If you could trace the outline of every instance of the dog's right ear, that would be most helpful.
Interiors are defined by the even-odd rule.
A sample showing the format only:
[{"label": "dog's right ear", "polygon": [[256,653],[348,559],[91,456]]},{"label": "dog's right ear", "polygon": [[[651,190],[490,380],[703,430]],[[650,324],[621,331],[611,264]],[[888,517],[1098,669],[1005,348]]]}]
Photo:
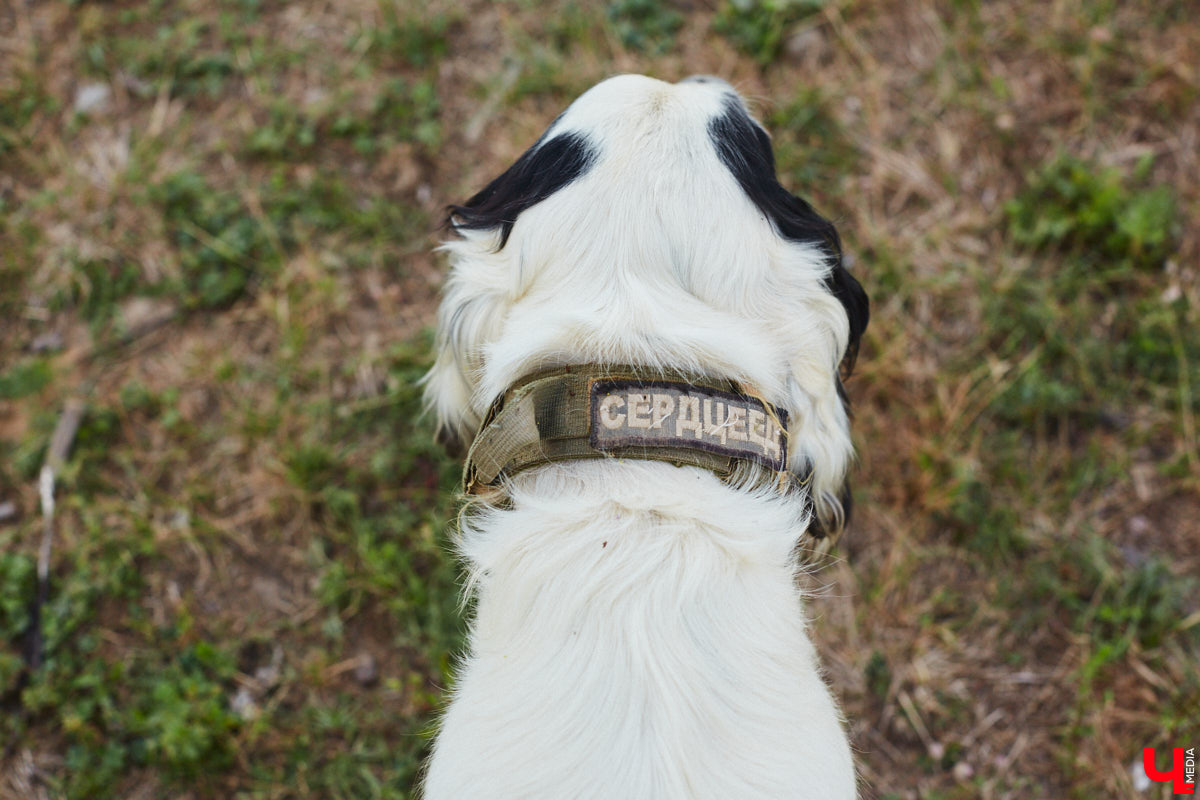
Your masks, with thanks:
[{"label": "dog's right ear", "polygon": [[[812,467],[810,494],[814,506],[813,537],[835,536],[844,526],[849,510],[849,488],[845,478],[852,452],[849,430],[849,406],[840,378],[852,370],[859,344],[869,320],[869,299],[859,283],[845,268],[839,235],[834,224],[817,213],[808,202],[786,190],[778,181],[770,138],[764,129],[751,118],[742,102],[732,95],[726,99],[722,113],[709,120],[709,134],[719,160],[728,169],[747,198],[771,224],[779,238],[796,246],[793,257],[812,268],[814,255],[817,267],[823,269],[822,285],[828,298],[801,296],[792,320],[780,320],[785,327],[794,322],[797,328],[796,342],[803,342],[791,362],[792,407],[795,411],[797,456]],[[813,329],[839,332],[827,342],[836,347],[815,362],[811,347]]]},{"label": "dog's right ear", "polygon": [[863,288],[844,266],[840,238],[833,223],[818,214],[806,200],[787,191],[778,181],[770,138],[764,129],[750,117],[739,100],[731,97],[726,100],[723,113],[710,121],[710,135],[721,161],[732,174],[747,197],[763,214],[783,239],[814,247],[824,256],[829,270],[824,280],[825,287],[842,306],[848,321],[848,337],[840,362],[843,375],[848,376],[853,367],[860,341],[869,323],[869,300]]}]

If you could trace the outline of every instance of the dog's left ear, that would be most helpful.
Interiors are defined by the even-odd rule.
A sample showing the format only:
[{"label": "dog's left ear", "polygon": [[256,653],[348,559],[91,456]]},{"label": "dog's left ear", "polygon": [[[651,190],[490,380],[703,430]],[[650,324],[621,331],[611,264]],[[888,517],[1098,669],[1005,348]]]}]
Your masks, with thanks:
[{"label": "dog's left ear", "polygon": [[463,204],[450,206],[446,226],[458,232],[469,230],[496,230],[500,235],[498,249],[503,249],[520,214],[532,206],[546,199],[585,173],[595,160],[595,150],[583,135],[571,132],[550,136],[553,126],[508,169]]},{"label": "dog's left ear", "polygon": [[441,249],[450,255],[451,268],[438,312],[435,362],[425,379],[426,403],[436,411],[440,441],[461,453],[481,420],[483,409],[492,398],[476,397],[476,387],[485,362],[485,346],[496,339],[516,294],[513,276],[521,254],[504,249],[522,213],[546,199],[586,173],[597,157],[596,149],[584,134],[567,131],[556,133],[553,123],[546,133],[509,168],[463,204],[449,206],[445,227],[459,235],[443,244]]}]

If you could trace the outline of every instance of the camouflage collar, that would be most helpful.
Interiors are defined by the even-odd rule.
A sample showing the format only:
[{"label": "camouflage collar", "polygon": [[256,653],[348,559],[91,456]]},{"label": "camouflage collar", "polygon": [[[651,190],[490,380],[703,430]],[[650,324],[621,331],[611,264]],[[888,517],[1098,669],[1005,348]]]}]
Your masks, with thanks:
[{"label": "camouflage collar", "polygon": [[471,446],[466,460],[463,488],[466,493],[482,493],[526,469],[555,461],[597,458],[629,458],[660,461],[707,469],[737,485],[776,485],[786,489],[801,479],[787,471],[788,433],[786,411],[749,394],[732,382],[668,370],[580,365],[539,372],[519,380],[493,403]]}]

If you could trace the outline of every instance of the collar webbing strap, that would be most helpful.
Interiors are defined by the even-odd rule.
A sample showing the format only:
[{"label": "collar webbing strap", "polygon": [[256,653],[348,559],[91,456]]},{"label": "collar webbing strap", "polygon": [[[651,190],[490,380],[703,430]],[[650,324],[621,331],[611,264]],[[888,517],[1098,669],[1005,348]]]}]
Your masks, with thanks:
[{"label": "collar webbing strap", "polygon": [[732,382],[666,370],[584,365],[537,372],[517,382],[492,405],[469,450],[464,472],[464,491],[477,494],[530,467],[561,460],[617,457],[654,460],[709,469],[727,480],[761,485],[776,484],[785,489],[794,479],[787,471],[787,412],[743,392]]}]

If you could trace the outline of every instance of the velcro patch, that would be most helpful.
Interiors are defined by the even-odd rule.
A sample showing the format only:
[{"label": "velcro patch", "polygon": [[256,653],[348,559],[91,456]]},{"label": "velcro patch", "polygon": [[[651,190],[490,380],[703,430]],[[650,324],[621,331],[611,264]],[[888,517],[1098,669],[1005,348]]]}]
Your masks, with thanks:
[{"label": "velcro patch", "polygon": [[768,409],[764,403],[754,398],[682,382],[624,379],[592,381],[590,388],[590,443],[593,448],[606,451],[631,446],[689,448],[754,461],[778,472],[786,467],[786,435],[787,414],[781,409]]}]

